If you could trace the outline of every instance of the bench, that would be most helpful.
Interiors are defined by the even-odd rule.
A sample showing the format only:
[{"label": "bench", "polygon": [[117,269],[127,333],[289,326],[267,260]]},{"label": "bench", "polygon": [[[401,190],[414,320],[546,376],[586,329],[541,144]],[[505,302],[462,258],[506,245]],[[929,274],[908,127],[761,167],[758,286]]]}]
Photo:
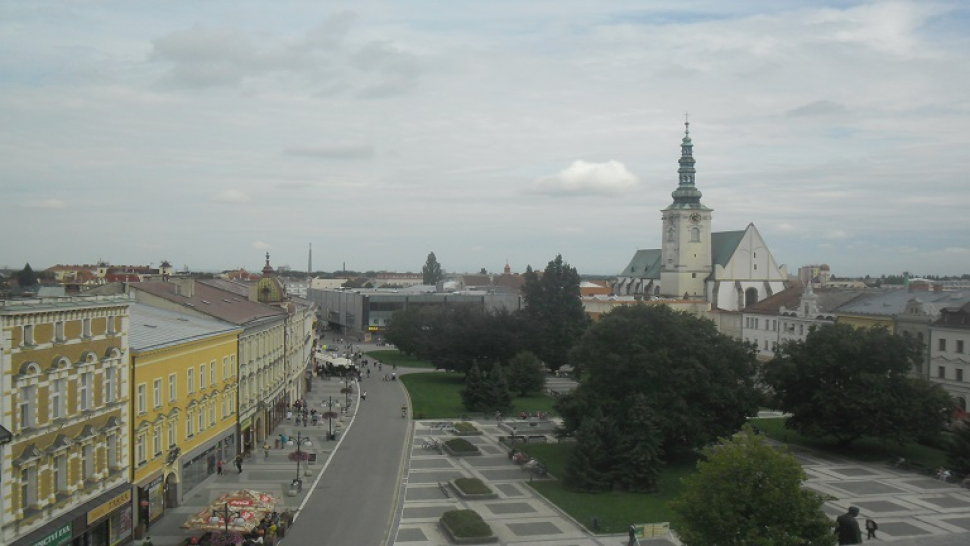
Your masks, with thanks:
[{"label": "bench", "polygon": [[451,495],[445,483],[438,481],[440,482],[437,482],[440,489],[445,496],[447,498],[451,498]]},{"label": "bench", "polygon": [[547,437],[544,435],[529,435],[528,437],[528,441],[535,441],[545,443],[548,441]]},{"label": "bench", "polygon": [[511,444],[517,443],[517,442],[521,443],[525,443],[528,441],[526,435],[511,435],[503,439]]}]

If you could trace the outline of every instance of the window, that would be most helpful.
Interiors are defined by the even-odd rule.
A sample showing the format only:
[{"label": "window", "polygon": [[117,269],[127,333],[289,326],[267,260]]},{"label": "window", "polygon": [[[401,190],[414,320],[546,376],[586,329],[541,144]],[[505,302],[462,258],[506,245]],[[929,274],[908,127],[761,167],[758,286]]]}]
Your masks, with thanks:
[{"label": "window", "polygon": [[941,351],[946,351],[946,339],[941,337],[938,341],[938,350]]},{"label": "window", "polygon": [[82,320],[82,337],[89,338],[91,337],[91,318],[86,318]]},{"label": "window", "polygon": [[161,425],[156,425],[153,430],[153,442],[152,448],[153,452],[153,456],[156,457],[160,455],[162,451],[162,429]]},{"label": "window", "polygon": [[65,416],[65,395],[66,379],[55,379],[51,385],[51,392],[50,396],[51,400],[51,419],[58,419]]},{"label": "window", "polygon": [[143,464],[147,461],[146,452],[146,434],[142,433],[137,435],[136,448],[136,460],[138,464]]},{"label": "window", "polygon": [[229,415],[228,410],[227,399],[229,398],[225,395],[223,395],[221,402],[222,402],[221,407],[221,415],[222,419],[224,419]]},{"label": "window", "polygon": [[97,477],[95,475],[96,471],[95,467],[94,448],[93,444],[87,444],[82,446],[81,475],[81,480],[88,480],[95,481]]},{"label": "window", "polygon": [[229,376],[228,371],[228,358],[224,356],[223,360],[222,373],[222,381],[225,382],[227,381]]},{"label": "window", "polygon": [[117,370],[112,367],[105,368],[105,403],[112,403],[116,401],[117,379]]},{"label": "window", "polygon": [[118,458],[119,454],[118,449],[118,437],[114,434],[107,437],[107,465],[109,469],[113,469],[118,468]]},{"label": "window", "polygon": [[116,317],[115,315],[109,315],[107,318],[107,333],[112,334],[116,333],[115,323]]},{"label": "window", "polygon": [[22,346],[34,346],[34,329],[33,325],[25,325],[23,328],[23,333]]},{"label": "window", "polygon": [[214,426],[215,424],[215,417],[216,413],[214,404],[211,404],[209,408],[209,426]]},{"label": "window", "polygon": [[153,407],[158,408],[162,407],[161,381],[160,377],[153,380]]},{"label": "window", "polygon": [[53,474],[53,479],[55,491],[56,493],[61,494],[66,493],[68,488],[67,463],[67,455],[63,453],[54,457]]},{"label": "window", "polygon": [[955,370],[956,374],[955,373],[956,377],[955,376],[956,381],[961,382],[963,381],[963,369],[957,369]]},{"label": "window", "polygon": [[33,508],[37,502],[37,472],[35,467],[21,469],[20,476],[21,509],[27,509]]},{"label": "window", "polygon": [[187,426],[186,430],[188,439],[194,436],[194,416],[192,411],[189,411],[187,414],[186,424]]},{"label": "window", "polygon": [[190,369],[187,372],[187,386],[188,394],[192,394],[195,392],[194,385],[194,370]]},{"label": "window", "polygon": [[200,408],[198,415],[198,430],[201,434],[206,428],[205,423],[205,408]]},{"label": "window", "polygon": [[667,232],[667,241],[670,242],[674,242],[675,240],[674,233],[675,233],[673,228],[669,228]]},{"label": "window", "polygon": [[176,431],[177,433],[177,420],[169,420],[168,427],[168,446],[171,447],[175,446],[177,442]]},{"label": "window", "polygon": [[64,321],[56,321],[55,324],[55,333],[54,342],[62,342],[65,340],[64,327]]},{"label": "window", "polygon": [[169,382],[168,386],[169,392],[169,401],[172,402],[176,401],[177,397],[177,377],[174,373],[169,375]]},{"label": "window", "polygon": [[234,355],[230,355],[230,373],[233,377],[237,375],[236,360],[236,356]]},{"label": "window", "polygon": [[690,241],[693,242],[700,242],[700,232],[698,228],[692,228],[691,231],[691,236]]},{"label": "window", "polygon": [[91,408],[91,394],[92,372],[81,372],[78,377],[78,407],[79,411],[84,411]]},{"label": "window", "polygon": [[146,384],[142,383],[137,386],[137,406],[138,414],[143,414],[147,412],[146,389]]},{"label": "window", "polygon": [[36,387],[31,385],[20,387],[18,401],[19,409],[18,413],[19,417],[19,425],[20,429],[34,427],[36,423],[36,416],[35,412],[36,402]]},{"label": "window", "polygon": [[209,369],[210,374],[209,385],[214,387],[216,384],[216,361],[214,360],[210,362],[210,371]]},{"label": "window", "polygon": [[206,381],[207,377],[206,370],[206,364],[200,364],[199,375],[199,384],[200,390],[204,390],[206,387]]},{"label": "window", "polygon": [[939,366],[938,369],[938,378],[941,379],[946,379],[946,370],[944,366]]},{"label": "window", "polygon": [[955,343],[956,344],[955,351],[957,353],[961,353],[961,355],[964,351],[964,341],[962,340],[956,340]]}]

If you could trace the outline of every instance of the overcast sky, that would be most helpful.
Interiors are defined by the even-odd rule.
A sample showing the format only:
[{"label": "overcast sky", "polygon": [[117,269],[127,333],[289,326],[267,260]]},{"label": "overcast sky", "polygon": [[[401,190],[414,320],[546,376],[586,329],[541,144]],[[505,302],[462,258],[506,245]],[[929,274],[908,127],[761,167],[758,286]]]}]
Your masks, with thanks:
[{"label": "overcast sky", "polygon": [[8,0],[0,3],[0,212],[6,235],[0,249],[0,266],[45,268],[58,263],[171,264],[196,270],[262,267],[266,250],[273,264],[305,270],[311,242],[314,270],[420,270],[431,250],[447,272],[541,268],[557,254],[585,274],[617,274],[639,248],[661,247],[661,212],[675,187],[685,112],[689,112],[702,202],[714,210],[713,231],[739,230],[754,222],[780,264],[829,263],[835,276],[893,273],[970,274],[970,6],[962,0],[948,2],[555,0],[423,1],[178,1]]}]

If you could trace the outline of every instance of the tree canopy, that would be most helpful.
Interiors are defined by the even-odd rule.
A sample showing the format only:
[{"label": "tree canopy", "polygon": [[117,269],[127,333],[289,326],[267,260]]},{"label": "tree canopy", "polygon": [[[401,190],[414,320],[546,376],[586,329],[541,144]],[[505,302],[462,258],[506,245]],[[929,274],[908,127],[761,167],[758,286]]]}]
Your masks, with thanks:
[{"label": "tree canopy", "polygon": [[822,510],[824,500],[820,495],[801,487],[806,475],[797,460],[791,455],[765,443],[746,426],[743,431],[704,451],[707,460],[698,463],[696,473],[684,479],[684,492],[671,506],[679,520],[678,535],[685,546],[829,546],[836,544],[831,521]]},{"label": "tree canopy", "polygon": [[816,436],[832,436],[843,446],[865,435],[900,442],[920,438],[941,430],[953,402],[947,393],[939,386],[909,374],[920,357],[917,346],[913,339],[894,335],[884,328],[856,328],[843,324],[822,326],[810,332],[805,340],[792,340],[781,345],[774,359],[765,366],[764,381],[773,391],[775,408],[793,414],[785,425],[804,434]]},{"label": "tree canopy", "polygon": [[17,273],[16,279],[19,286],[22,287],[31,287],[38,284],[38,277],[28,262],[23,269]]},{"label": "tree canopy", "polygon": [[531,351],[523,351],[513,356],[507,364],[505,374],[510,390],[520,396],[525,396],[541,392],[545,385],[546,373],[542,363]]},{"label": "tree canopy", "polygon": [[555,259],[549,262],[541,277],[529,267],[524,275],[525,281],[523,288],[527,334],[530,348],[550,369],[557,370],[568,361],[569,351],[582,335],[590,323],[585,311],[580,296],[580,278],[575,268],[564,262],[561,255],[557,255]]},{"label": "tree canopy", "polygon": [[422,267],[423,281],[423,285],[436,285],[443,277],[443,271],[433,251],[427,257],[426,264]]},{"label": "tree canopy", "polygon": [[633,405],[636,395],[643,395],[661,440],[660,447],[666,453],[691,450],[706,445],[715,438],[733,433],[758,409],[761,396],[756,384],[757,368],[753,346],[717,332],[713,322],[682,312],[676,312],[664,305],[639,304],[615,309],[593,324],[573,351],[570,361],[574,367],[583,369],[583,381],[574,392],[561,398],[557,406],[564,419],[564,430],[570,432],[577,429],[585,416],[597,408],[616,420],[622,431],[626,430],[629,419],[627,408]]}]

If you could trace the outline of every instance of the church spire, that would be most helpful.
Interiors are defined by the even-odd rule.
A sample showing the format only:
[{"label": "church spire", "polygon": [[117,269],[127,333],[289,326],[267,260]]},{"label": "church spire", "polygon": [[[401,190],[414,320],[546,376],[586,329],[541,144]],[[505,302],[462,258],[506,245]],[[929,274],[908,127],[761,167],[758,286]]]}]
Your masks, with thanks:
[{"label": "church spire", "polygon": [[689,120],[685,118],[685,135],[682,140],[681,147],[681,157],[679,161],[680,166],[678,170],[679,184],[676,190],[671,194],[674,200],[669,209],[690,209],[707,210],[700,202],[702,194],[695,186],[695,177],[696,171],[694,167],[695,163],[692,153],[693,144],[689,135]]}]

